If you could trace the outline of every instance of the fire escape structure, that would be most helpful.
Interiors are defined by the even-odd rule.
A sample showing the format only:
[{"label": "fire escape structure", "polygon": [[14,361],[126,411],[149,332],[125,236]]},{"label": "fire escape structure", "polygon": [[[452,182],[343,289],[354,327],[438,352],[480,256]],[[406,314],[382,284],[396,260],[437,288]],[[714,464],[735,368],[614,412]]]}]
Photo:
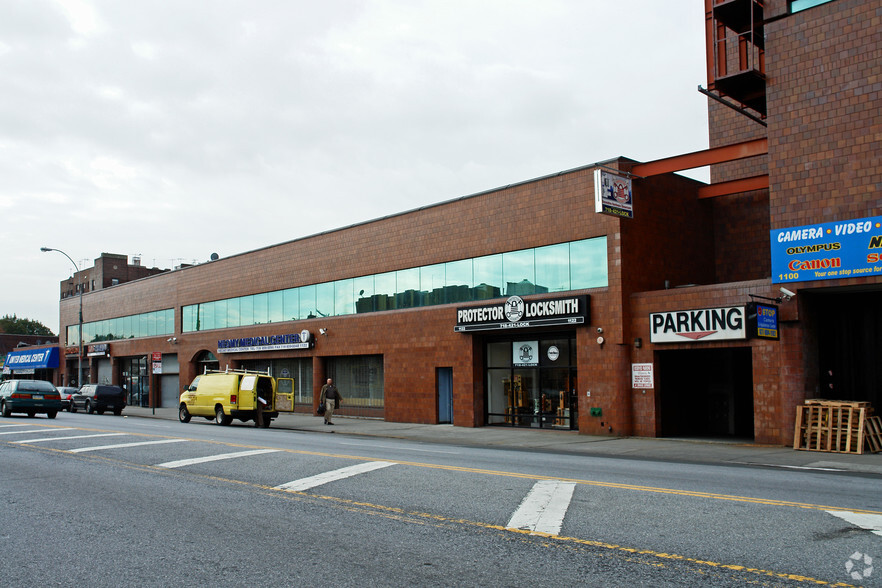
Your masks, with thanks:
[{"label": "fire escape structure", "polygon": [[708,89],[697,88],[704,94],[747,116],[765,126],[766,110],[766,78],[765,74],[763,0],[705,0],[706,15],[707,69]]}]

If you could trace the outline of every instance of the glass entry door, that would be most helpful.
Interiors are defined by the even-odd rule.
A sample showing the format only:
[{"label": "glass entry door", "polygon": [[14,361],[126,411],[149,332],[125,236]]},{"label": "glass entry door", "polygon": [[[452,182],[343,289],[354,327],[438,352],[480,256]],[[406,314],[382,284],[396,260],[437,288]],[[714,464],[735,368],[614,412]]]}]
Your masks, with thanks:
[{"label": "glass entry door", "polygon": [[523,357],[518,355],[518,344],[512,339],[490,342],[486,346],[486,424],[538,428],[577,429],[578,421],[576,396],[575,337],[558,335],[538,339],[538,355],[535,359],[535,365],[525,367],[516,364],[523,361]]}]

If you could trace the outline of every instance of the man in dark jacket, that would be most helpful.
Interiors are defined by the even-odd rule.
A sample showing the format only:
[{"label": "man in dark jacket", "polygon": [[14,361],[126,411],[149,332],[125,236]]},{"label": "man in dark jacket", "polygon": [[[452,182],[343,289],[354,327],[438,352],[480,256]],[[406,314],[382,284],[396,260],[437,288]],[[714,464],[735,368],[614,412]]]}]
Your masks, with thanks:
[{"label": "man in dark jacket", "polygon": [[326,384],[322,387],[321,392],[320,403],[325,405],[324,422],[327,425],[333,425],[332,416],[335,408],[339,408],[341,397],[339,391],[333,383],[332,379],[328,378]]}]

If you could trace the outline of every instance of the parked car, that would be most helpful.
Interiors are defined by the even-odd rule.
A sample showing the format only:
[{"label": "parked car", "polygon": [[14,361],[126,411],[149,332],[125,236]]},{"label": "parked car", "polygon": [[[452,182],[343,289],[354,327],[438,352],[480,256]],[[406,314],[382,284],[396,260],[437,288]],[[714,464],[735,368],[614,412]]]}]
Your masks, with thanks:
[{"label": "parked car", "polygon": [[71,407],[71,396],[77,393],[78,389],[75,387],[69,387],[59,386],[61,387],[56,387],[60,395],[62,404],[62,410],[66,410],[70,411]]},{"label": "parked car", "polygon": [[115,415],[120,415],[126,404],[126,397],[125,392],[121,387],[108,385],[92,384],[87,384],[80,388],[78,392],[71,396],[71,403],[70,412],[77,412],[78,408],[90,413],[96,412],[99,414],[103,414],[105,410],[112,410]]},{"label": "parked car", "polygon": [[62,407],[60,395],[56,389],[50,382],[38,380],[9,380],[0,384],[0,413],[4,417],[9,417],[14,413],[24,413],[31,417],[38,413],[45,413],[47,418],[54,419]]}]

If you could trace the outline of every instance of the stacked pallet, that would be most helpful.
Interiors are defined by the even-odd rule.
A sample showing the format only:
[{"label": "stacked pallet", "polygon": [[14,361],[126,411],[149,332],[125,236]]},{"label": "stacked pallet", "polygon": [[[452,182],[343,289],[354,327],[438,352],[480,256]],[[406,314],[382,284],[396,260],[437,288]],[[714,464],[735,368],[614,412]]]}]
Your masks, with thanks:
[{"label": "stacked pallet", "polygon": [[797,407],[794,441],[794,449],[817,451],[861,454],[865,451],[874,452],[882,451],[882,418],[873,415],[873,408],[869,402],[849,401],[839,401],[815,399],[805,401],[805,405]]}]

